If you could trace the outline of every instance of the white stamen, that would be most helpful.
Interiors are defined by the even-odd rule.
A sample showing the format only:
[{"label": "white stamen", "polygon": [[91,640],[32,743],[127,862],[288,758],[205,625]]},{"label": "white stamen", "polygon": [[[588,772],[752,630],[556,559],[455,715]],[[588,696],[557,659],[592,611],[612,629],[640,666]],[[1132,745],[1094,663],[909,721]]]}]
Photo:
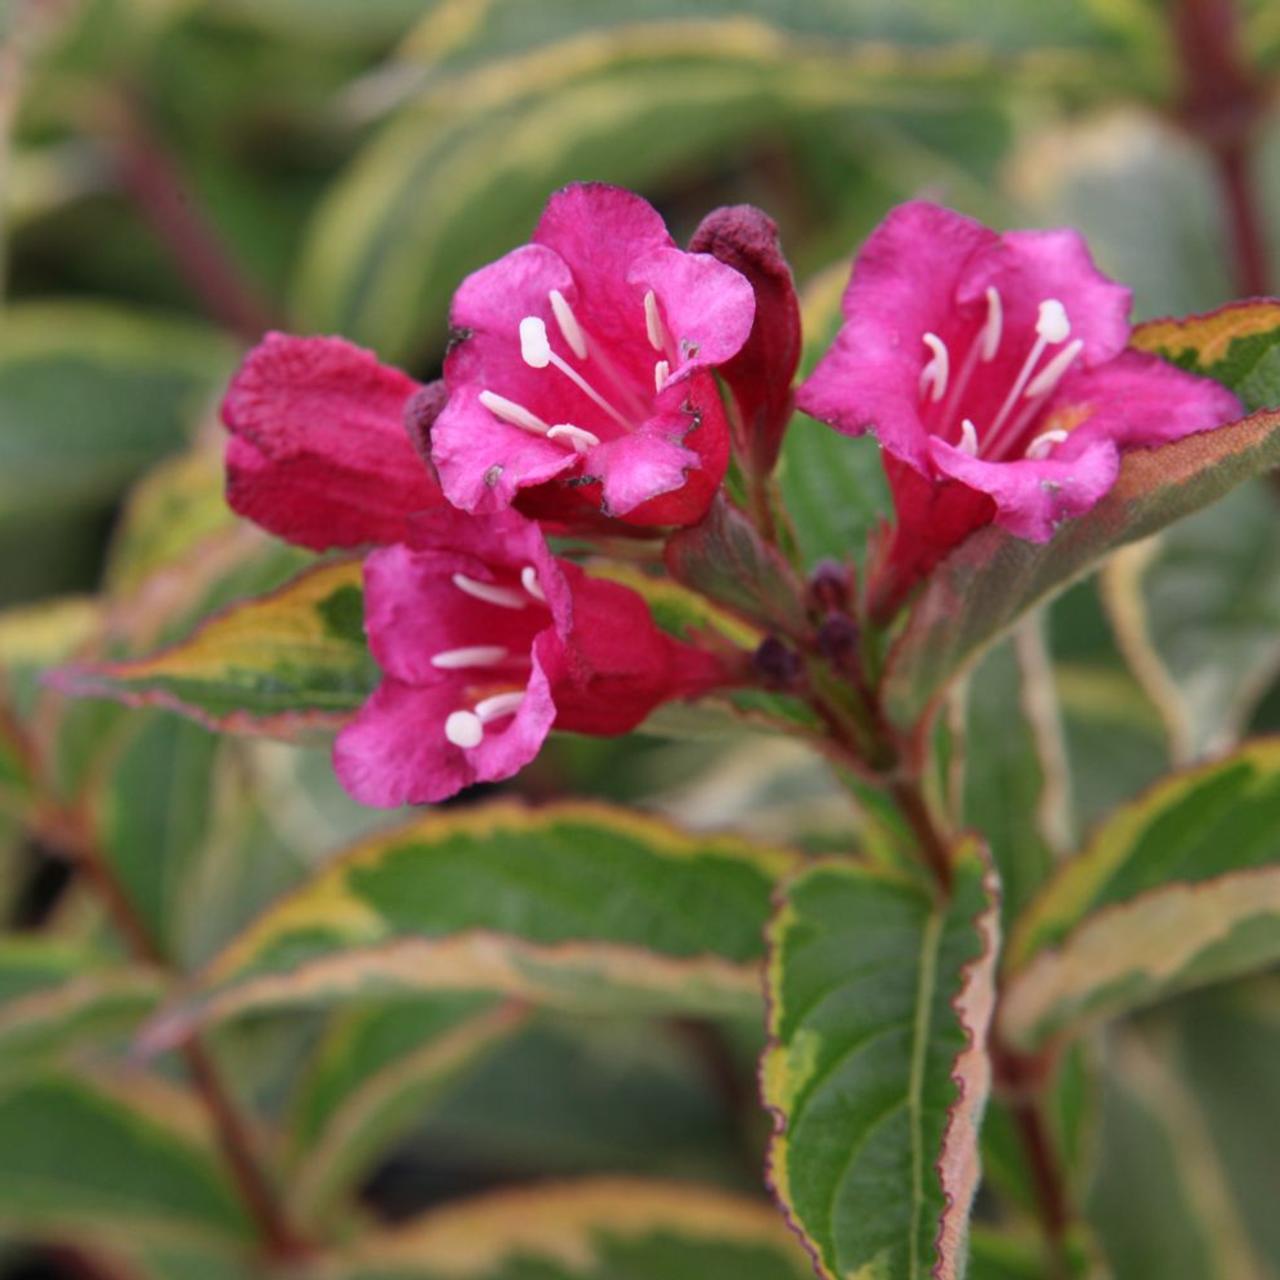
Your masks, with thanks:
[{"label": "white stamen", "polygon": [[925,394],[926,390],[930,390],[930,398],[935,404],[945,395],[949,378],[949,354],[946,346],[936,334],[927,332],[922,335],[922,340],[932,353],[932,358],[920,373],[920,395]]},{"label": "white stamen", "polygon": [[1083,340],[1075,339],[1066,346],[1062,348],[1028,384],[1024,393],[1026,399],[1032,399],[1052,391],[1083,348]]},{"label": "white stamen", "polygon": [[499,607],[514,609],[522,609],[527,602],[518,590],[480,581],[456,571],[451,579],[455,587],[474,598]]},{"label": "white stamen", "polygon": [[981,335],[981,352],[983,362],[990,362],[997,353],[1001,341],[1003,322],[1002,301],[999,293],[994,287],[988,286],[986,290],[987,315]]},{"label": "white stamen", "polygon": [[644,296],[644,306],[647,337],[652,347],[660,353],[665,352],[667,345],[667,338],[665,329],[659,312],[657,300],[654,292],[650,289]]},{"label": "white stamen", "polygon": [[577,453],[584,453],[590,448],[597,446],[601,443],[599,438],[594,433],[571,424],[557,424],[548,430],[548,439],[557,440],[564,439],[569,441]]},{"label": "white stamen", "polygon": [[516,691],[496,695],[483,699],[475,705],[474,712],[482,725],[504,716],[514,714],[519,708],[525,697],[524,691]]},{"label": "white stamen", "polygon": [[975,424],[967,418],[962,421],[961,428],[961,436],[958,447],[960,451],[974,457],[979,454],[979,444]]},{"label": "white stamen", "polygon": [[1060,429],[1054,429],[1041,434],[1032,441],[1025,452],[1025,457],[1029,459],[1038,460],[1046,458],[1053,448],[1068,439],[1068,431]]},{"label": "white stamen", "polygon": [[504,421],[535,434],[545,435],[549,430],[549,425],[523,406],[502,396],[487,390],[482,390],[477,398],[481,404],[497,417]]},{"label": "white stamen", "polygon": [[442,670],[457,670],[470,668],[491,666],[501,662],[508,656],[508,651],[505,647],[496,645],[479,645],[443,651],[434,655],[430,660],[433,667]]},{"label": "white stamen", "polygon": [[1071,327],[1067,313],[1062,303],[1056,299],[1046,299],[1040,303],[1036,328],[1036,334],[1050,344],[1064,341],[1070,335]]},{"label": "white stamen", "polygon": [[520,577],[523,588],[532,597],[542,603],[546,603],[546,596],[540,585],[536,568],[532,565],[527,565],[522,568]]},{"label": "white stamen", "polygon": [[585,359],[587,355],[587,342],[571,307],[561,292],[553,289],[549,293],[549,298],[554,315],[561,333],[566,343],[579,359]]},{"label": "white stamen", "polygon": [[661,392],[670,374],[670,366],[668,361],[664,359],[656,362],[654,368],[655,390]]},{"label": "white stamen", "polygon": [[445,736],[448,741],[459,748],[468,749],[478,746],[484,738],[484,730],[483,723],[477,715],[470,711],[460,710],[450,714],[445,721],[444,730]]},{"label": "white stamen", "polygon": [[546,368],[552,361],[553,357],[544,321],[537,316],[526,316],[519,322],[519,332],[522,359],[529,366],[538,369]]}]

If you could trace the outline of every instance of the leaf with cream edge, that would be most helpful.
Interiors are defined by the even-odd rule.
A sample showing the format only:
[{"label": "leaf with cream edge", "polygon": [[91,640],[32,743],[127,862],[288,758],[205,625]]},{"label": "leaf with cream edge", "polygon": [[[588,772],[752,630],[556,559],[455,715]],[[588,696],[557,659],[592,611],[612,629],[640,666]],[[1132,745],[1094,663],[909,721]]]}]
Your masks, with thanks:
[{"label": "leaf with cream edge", "polygon": [[960,545],[931,575],[909,609],[906,624],[890,652],[883,680],[884,699],[895,720],[912,725],[933,708],[948,682],[1025,613],[1091,569],[1111,550],[1146,537],[1220,498],[1248,478],[1280,465],[1280,413],[1260,412],[1231,425],[1187,437],[1156,449],[1132,451],[1123,458],[1116,484],[1088,514],[1065,523],[1048,543],[1038,544],[1015,538],[994,525],[983,528]]},{"label": "leaf with cream edge", "polygon": [[776,1192],[814,1257],[820,1275],[835,1280],[856,1276],[888,1280],[956,1280],[964,1274],[968,1215],[979,1177],[978,1131],[991,1077],[985,1037],[992,1012],[999,927],[998,887],[986,850],[968,837],[955,851],[953,893],[944,903],[919,879],[843,862],[814,865],[783,888],[780,912],[770,927],[769,1042],[762,1065],[763,1097],[776,1119],[768,1166]]},{"label": "leaf with cream edge", "polygon": [[1207,314],[1149,322],[1135,328],[1130,342],[1135,348],[1159,355],[1188,371],[1212,378],[1233,389],[1249,411],[1280,406],[1280,300],[1258,300],[1234,303]]},{"label": "leaf with cream edge", "polygon": [[334,1280],[502,1280],[535,1275],[541,1280],[741,1280],[812,1280],[808,1260],[772,1206],[758,1200],[712,1188],[631,1178],[598,1178],[499,1191],[439,1208],[388,1232],[368,1236],[347,1255],[349,1260],[334,1272]]},{"label": "leaf with cream edge", "polygon": [[60,1053],[84,1042],[99,1044],[113,1034],[128,1034],[157,1006],[167,986],[163,975],[152,968],[114,963],[98,952],[46,936],[17,936],[0,939],[0,1074],[9,1075],[32,1060]]},{"label": "leaf with cream edge", "polygon": [[797,855],[728,836],[685,834],[656,819],[591,803],[560,803],[536,810],[500,801],[462,811],[433,813],[400,830],[372,837],[335,858],[317,877],[262,915],[196,980],[185,1001],[153,1027],[151,1042],[165,1044],[198,1023],[265,1006],[316,1005],[397,992],[491,992],[570,1009],[759,1013],[763,932],[775,881],[797,867]]},{"label": "leaf with cream edge", "polygon": [[131,1248],[147,1241],[201,1241],[212,1244],[249,1246],[253,1231],[223,1171],[206,1118],[193,1097],[163,1082],[134,1075],[114,1081],[100,1067],[93,1083],[65,1071],[51,1071],[0,1082],[0,1232],[32,1240],[73,1235],[78,1240],[116,1241]]},{"label": "leaf with cream edge", "polygon": [[1169,776],[1107,820],[1084,851],[1068,862],[1026,911],[1010,940],[1000,1031],[1012,1045],[1028,1049],[1102,1018],[1113,1017],[1183,989],[1266,967],[1280,959],[1280,738],[1254,741],[1225,759]]},{"label": "leaf with cream edge", "polygon": [[356,711],[377,683],[377,669],[364,639],[361,567],[357,562],[339,561],[308,570],[272,594],[232,605],[203,622],[191,636],[149,657],[111,664],[72,666],[55,673],[57,686],[74,695],[111,698],[135,706],[156,706],[180,712],[213,729],[294,739],[336,727]]},{"label": "leaf with cream edge", "polygon": [[343,1199],[354,1194],[387,1149],[417,1121],[428,1104],[483,1055],[523,1025],[526,1011],[517,1003],[484,996],[448,994],[403,999],[350,1010],[331,1024],[314,1055],[291,1111],[285,1178],[291,1211],[300,1223],[322,1232]]}]

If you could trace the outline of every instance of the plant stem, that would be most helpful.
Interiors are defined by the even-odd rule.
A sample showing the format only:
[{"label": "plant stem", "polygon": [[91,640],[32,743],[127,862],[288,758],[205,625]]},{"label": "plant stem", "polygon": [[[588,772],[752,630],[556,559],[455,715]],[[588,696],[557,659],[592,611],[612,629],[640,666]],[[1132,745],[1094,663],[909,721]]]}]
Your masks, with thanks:
[{"label": "plant stem", "polygon": [[[277,1260],[297,1259],[310,1254],[310,1248],[292,1228],[270,1182],[258,1162],[250,1133],[221,1079],[212,1057],[198,1035],[193,1035],[178,1048],[195,1091],[203,1103],[244,1204],[257,1227],[264,1251]],[[164,956],[83,822],[67,823],[66,849],[102,899],[113,922],[137,959],[164,968]]]},{"label": "plant stem", "polygon": [[1049,1251],[1052,1280],[1069,1280],[1070,1264],[1066,1249],[1066,1233],[1071,1220],[1069,1202],[1050,1133],[1044,1117],[1040,1098],[1029,1095],[1014,1100],[1011,1105],[1012,1118],[1031,1171],[1042,1232]]},{"label": "plant stem", "polygon": [[1248,295],[1266,294],[1269,289],[1269,267],[1262,210],[1253,172],[1253,154],[1258,125],[1266,109],[1266,91],[1241,54],[1236,0],[1180,0],[1172,14],[1172,32],[1182,67],[1183,96],[1177,112],[1180,122],[1207,149],[1217,172],[1239,292]]},{"label": "plant stem", "polygon": [[921,854],[943,892],[950,893],[952,873],[949,842],[938,826],[917,775],[894,778],[889,785],[890,792],[917,839]]},{"label": "plant stem", "polygon": [[120,183],[173,261],[179,272],[211,317],[249,341],[257,341],[273,324],[273,316],[256,283],[245,275],[212,221],[202,211],[175,156],[151,126],[135,96],[124,91],[111,100],[105,115],[110,125]]}]

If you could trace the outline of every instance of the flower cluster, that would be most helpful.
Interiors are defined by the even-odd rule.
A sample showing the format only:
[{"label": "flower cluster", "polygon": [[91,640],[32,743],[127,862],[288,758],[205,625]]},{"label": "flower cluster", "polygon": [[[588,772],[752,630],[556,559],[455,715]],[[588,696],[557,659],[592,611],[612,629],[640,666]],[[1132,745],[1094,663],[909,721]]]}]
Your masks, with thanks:
[{"label": "flower cluster", "polygon": [[552,728],[591,734],[622,734],[666,700],[693,697],[747,679],[750,665],[663,633],[639,594],[552,553],[547,536],[661,538],[665,530],[699,523],[721,491],[730,459],[757,486],[775,465],[793,403],[850,436],[873,431],[882,446],[897,515],[873,558],[872,613],[889,615],[941,557],[976,529],[994,521],[1017,537],[1045,541],[1062,520],[1087,512],[1114,483],[1121,453],[1215,426],[1238,416],[1239,405],[1224,388],[1127,349],[1129,292],[1101,275],[1073,231],[995,233],[960,215],[919,201],[894,209],[861,250],[844,299],[845,322],[831,348],[793,396],[801,339],[797,298],[770,219],[746,206],[712,212],[683,251],[645,200],[617,188],[582,183],[553,195],[531,241],[466,278],[449,315],[454,335],[440,381],[423,385],[340,339],[269,336],[248,357],[226,396],[228,499],[236,511],[312,550],[373,547],[365,562],[366,629],[384,681],[335,744],[336,770],[355,797],[379,806],[441,800],[472,782],[507,778],[531,760]]}]

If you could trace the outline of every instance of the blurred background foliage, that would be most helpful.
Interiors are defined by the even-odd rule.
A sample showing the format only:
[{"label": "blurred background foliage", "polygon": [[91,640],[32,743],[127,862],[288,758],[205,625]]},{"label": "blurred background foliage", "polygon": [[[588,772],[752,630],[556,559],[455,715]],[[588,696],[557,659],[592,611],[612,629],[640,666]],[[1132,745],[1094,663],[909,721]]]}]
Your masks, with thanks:
[{"label": "blurred background foliage", "polygon": [[[806,296],[812,348],[833,330],[848,257],[892,202],[925,194],[999,225],[1078,225],[1104,269],[1134,285],[1137,317],[1207,309],[1262,283],[1232,247],[1222,128],[1177,32],[1187,10],[1159,0],[313,0],[0,0],[0,670],[0,903],[9,929],[0,982],[0,1046],[6,999],[91,976],[111,992],[72,1027],[0,1050],[0,1235],[12,1240],[9,1275],[77,1274],[76,1226],[111,1215],[137,1233],[128,1254],[145,1276],[235,1274],[145,1228],[151,1183],[168,1180],[176,1214],[208,1224],[236,1214],[202,1144],[173,1117],[191,1104],[172,1063],[129,1067],[127,1036],[158,998],[156,982],[128,969],[97,904],[64,856],[89,832],[134,900],[153,963],[185,974],[209,958],[270,900],[385,816],[355,810],[331,782],[325,749],[219,738],[172,716],[60,701],[36,672],[86,646],[129,653],[180,635],[215,606],[286,580],[303,558],[230,519],[221,504],[216,399],[240,351],[266,328],[341,333],[425,378],[439,368],[451,292],[463,275],[525,238],[550,190],[574,178],[600,178],[641,190],[683,239],[713,205],[750,200],[773,214]],[[953,802],[995,842],[1014,905],[1092,822],[1175,763],[1280,723],[1280,530],[1273,491],[1259,482],[1077,587],[978,669],[949,729],[969,732],[970,775]],[[535,1176],[605,1171],[688,1176],[756,1192],[763,1128],[750,1085],[754,1029],[542,1016],[507,1021],[476,1038],[477,1067],[422,1078],[308,1191],[310,1208],[339,1239],[369,1216],[395,1219],[462,1192]],[[1088,1206],[1117,1277],[1238,1280],[1277,1275],[1280,1164],[1239,1098],[1274,1098],[1280,988],[1274,975],[1186,1000],[1121,1029],[1103,1048],[1117,1067],[1104,1095],[1085,1084],[1062,1107],[1082,1185],[1102,1148]],[[671,743],[657,736],[556,744],[512,786],[528,795],[597,794],[644,805],[696,828],[731,824],[820,850],[849,844],[849,792],[795,743],[740,733]],[[219,1060],[286,1170],[303,1159],[348,1088],[485,1010],[427,1000],[240,1023],[217,1032]],[[797,421],[780,477],[808,552],[853,555],[884,505],[874,452]],[[1241,3],[1233,101],[1258,223],[1280,262],[1280,131],[1270,107],[1280,55],[1280,4]],[[980,1217],[1018,1225],[1017,1176],[1003,1182],[997,1117]],[[50,1158],[25,1148],[42,1107],[66,1133]],[[76,1108],[90,1108],[100,1150],[86,1154]],[[1035,831],[1013,820],[1021,805],[1041,813]]]}]

